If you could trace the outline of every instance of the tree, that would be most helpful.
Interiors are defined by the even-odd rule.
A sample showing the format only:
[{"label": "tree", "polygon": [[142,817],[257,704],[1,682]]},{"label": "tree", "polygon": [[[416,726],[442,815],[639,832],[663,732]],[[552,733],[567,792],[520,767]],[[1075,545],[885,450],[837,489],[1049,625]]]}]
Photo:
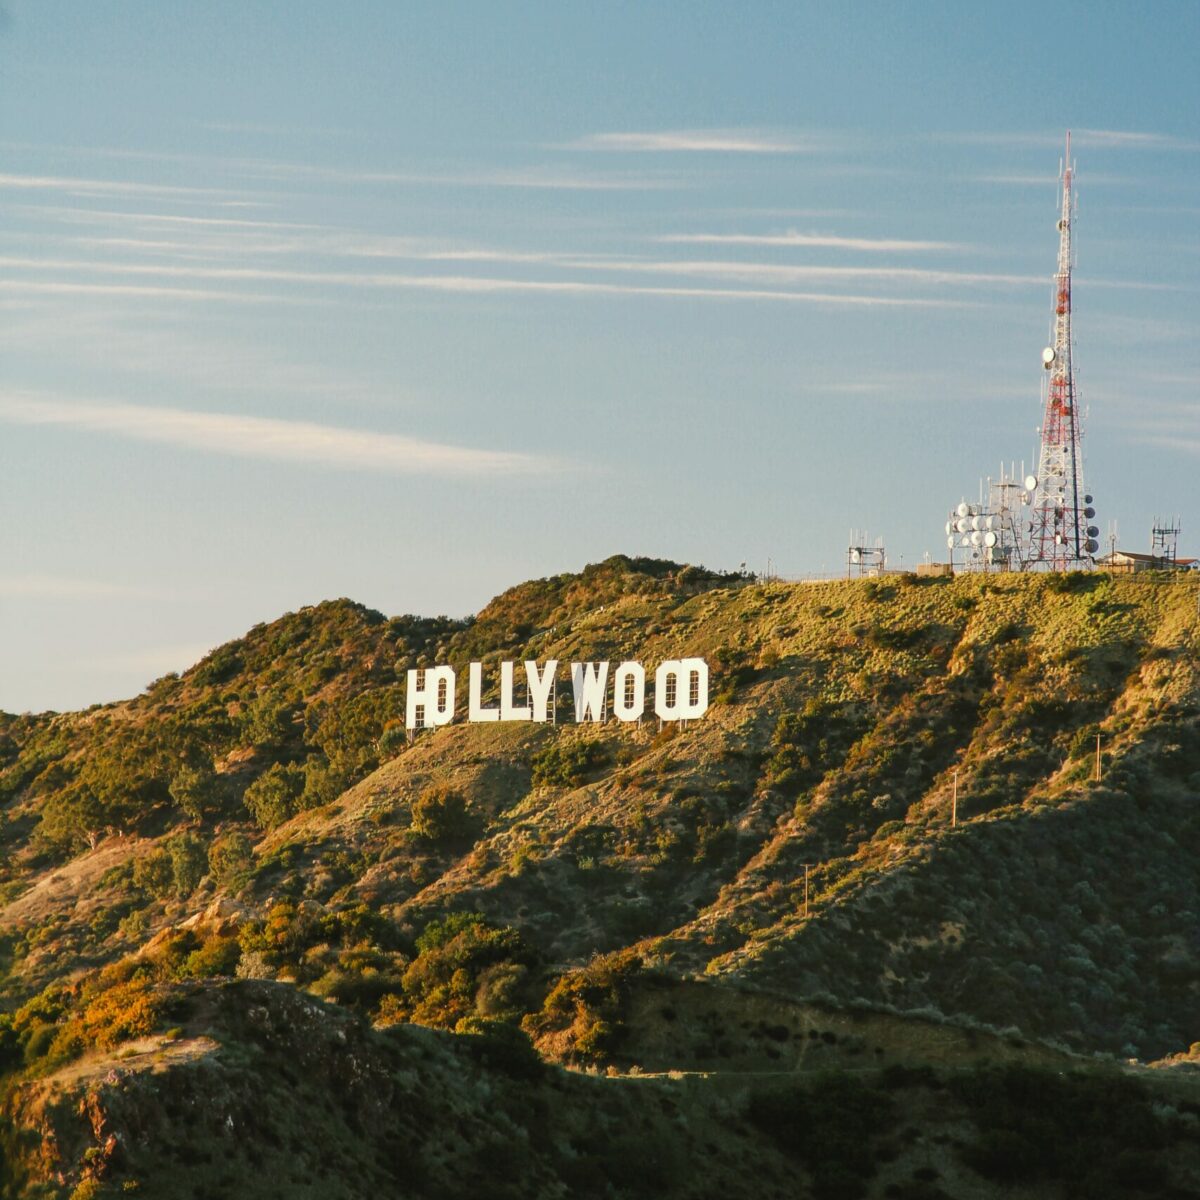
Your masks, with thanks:
[{"label": "tree", "polygon": [[137,859],[133,868],[133,884],[152,897],[162,898],[168,895],[174,884],[174,868],[171,855],[166,849],[160,847]]},{"label": "tree", "polygon": [[76,786],[51,796],[44,805],[38,830],[38,839],[60,851],[77,851],[86,846],[94,849],[107,823],[107,813],[104,806],[90,789]]},{"label": "tree", "polygon": [[305,809],[320,807],[334,802],[341,793],[346,782],[342,773],[329,763],[324,756],[317,754],[309,757],[303,766],[304,784],[299,807]]},{"label": "tree", "polygon": [[295,764],[283,765],[275,763],[245,790],[243,801],[246,808],[260,828],[271,829],[284,822],[298,811],[298,802],[304,783],[304,772]]},{"label": "tree", "polygon": [[209,871],[219,885],[232,893],[238,892],[249,880],[253,866],[252,843],[246,835],[239,831],[232,831],[215,840],[210,847],[208,858]]},{"label": "tree", "polygon": [[219,808],[219,793],[216,775],[210,770],[184,765],[170,782],[168,789],[172,798],[184,814],[196,821],[202,820],[205,815]]},{"label": "tree", "polygon": [[412,804],[412,831],[419,836],[433,842],[449,841],[469,837],[473,831],[474,825],[463,795],[444,783],[428,787]]},{"label": "tree", "polygon": [[174,889],[177,896],[184,898],[192,894],[206,873],[207,867],[207,856],[203,841],[193,833],[182,833],[172,838],[167,844],[173,871]]}]

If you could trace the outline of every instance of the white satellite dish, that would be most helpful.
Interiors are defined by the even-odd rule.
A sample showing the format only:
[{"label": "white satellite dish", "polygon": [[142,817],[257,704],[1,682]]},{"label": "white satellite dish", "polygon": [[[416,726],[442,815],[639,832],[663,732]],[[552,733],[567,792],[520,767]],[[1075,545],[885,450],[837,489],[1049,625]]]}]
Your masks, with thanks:
[{"label": "white satellite dish", "polygon": [[965,517],[969,515],[970,507],[964,500],[957,507],[956,512],[959,517]]},{"label": "white satellite dish", "polygon": [[971,543],[970,536],[963,536],[961,540],[961,545],[964,547],[969,547]]},{"label": "white satellite dish", "polygon": [[947,535],[951,533],[953,528],[952,522],[947,521],[945,525],[945,532]]},{"label": "white satellite dish", "polygon": [[948,536],[947,539],[947,547],[952,549],[956,546],[957,542],[956,538],[953,536]]},{"label": "white satellite dish", "polygon": [[851,553],[851,558],[853,562],[857,563],[861,561],[861,552],[855,548]]},{"label": "white satellite dish", "polygon": [[970,535],[971,544],[976,547],[980,546],[983,542],[983,534],[977,530]]},{"label": "white satellite dish", "polygon": [[998,540],[996,533],[989,531],[984,534],[984,544],[990,548],[996,546]]},{"label": "white satellite dish", "polygon": [[1037,478],[1033,475],[1026,475],[1024,482],[1024,489],[1029,492],[1035,492],[1037,485]]},{"label": "white satellite dish", "polygon": [[978,514],[971,517],[971,528],[978,531],[982,526],[982,519]]},{"label": "white satellite dish", "polygon": [[970,529],[970,523],[968,518],[964,517],[960,517],[957,521],[955,526],[958,532],[965,533]]},{"label": "white satellite dish", "polygon": [[1042,360],[1045,368],[1049,369],[1056,357],[1054,348],[1048,347],[1042,352]]}]

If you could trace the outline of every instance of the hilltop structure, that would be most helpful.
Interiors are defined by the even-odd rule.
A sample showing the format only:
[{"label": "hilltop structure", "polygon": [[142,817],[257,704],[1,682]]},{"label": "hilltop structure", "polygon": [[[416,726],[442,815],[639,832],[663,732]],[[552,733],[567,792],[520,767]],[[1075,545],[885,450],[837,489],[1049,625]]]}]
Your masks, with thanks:
[{"label": "hilltop structure", "polygon": [[1042,352],[1047,381],[1037,477],[1026,478],[1026,489],[1033,494],[1027,561],[1030,566],[1061,570],[1089,568],[1099,547],[1099,529],[1090,523],[1095,516],[1091,495],[1085,494],[1078,398],[1073,372],[1072,317],[1072,261],[1073,173],[1068,132],[1062,176],[1062,206],[1058,226],[1060,239],[1055,288],[1053,342]]},{"label": "hilltop structure", "polygon": [[[1054,279],[1054,312],[1050,343],[1041,356],[1046,375],[1037,475],[1001,468],[1000,478],[988,480],[986,501],[982,491],[978,505],[964,501],[951,511],[945,529],[952,564],[967,569],[1064,571],[1091,568],[1100,545],[1092,496],[1086,492],[1083,478],[1082,429],[1073,365],[1072,316],[1072,233],[1074,194],[1069,132],[1063,165],[1057,269]],[[960,551],[960,563],[954,564],[954,550]]]}]

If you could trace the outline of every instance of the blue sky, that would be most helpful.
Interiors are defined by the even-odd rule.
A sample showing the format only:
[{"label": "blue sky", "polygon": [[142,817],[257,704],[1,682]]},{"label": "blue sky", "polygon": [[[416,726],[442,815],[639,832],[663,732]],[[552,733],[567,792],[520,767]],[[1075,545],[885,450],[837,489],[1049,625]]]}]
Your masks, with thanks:
[{"label": "blue sky", "polygon": [[426,4],[7,0],[0,40],[0,709],[70,708],[128,695],[261,620],[341,594],[389,612],[470,613],[507,585],[623,552],[798,574],[838,568],[852,527],[884,537],[893,564],[940,552],[945,511],[1003,461],[1031,459],[1040,412],[1040,354],[1048,333],[1061,136],[1073,128],[1078,169],[1076,360],[1088,414],[1087,475],[1103,527],[1117,519],[1125,548],[1143,549],[1153,513],[1182,513],[1185,549],[1200,549],[1200,230],[1200,92],[1195,64],[1200,5],[958,4]]}]

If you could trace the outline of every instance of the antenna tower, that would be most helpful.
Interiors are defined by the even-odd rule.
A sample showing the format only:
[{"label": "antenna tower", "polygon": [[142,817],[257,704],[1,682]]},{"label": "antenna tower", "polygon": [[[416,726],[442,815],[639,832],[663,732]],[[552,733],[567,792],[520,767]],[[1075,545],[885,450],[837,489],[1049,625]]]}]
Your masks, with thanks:
[{"label": "antenna tower", "polygon": [[1163,568],[1172,569],[1176,567],[1178,539],[1181,527],[1178,516],[1171,520],[1161,520],[1156,517],[1153,522],[1151,534],[1151,555]]},{"label": "antenna tower", "polygon": [[1026,488],[1033,493],[1028,565],[1056,571],[1090,568],[1099,546],[1099,528],[1090,523],[1095,515],[1091,496],[1084,493],[1080,414],[1073,370],[1071,329],[1073,174],[1068,131],[1062,174],[1062,204],[1058,226],[1060,241],[1054,293],[1053,342],[1042,354],[1047,377],[1037,476],[1025,479]]}]

